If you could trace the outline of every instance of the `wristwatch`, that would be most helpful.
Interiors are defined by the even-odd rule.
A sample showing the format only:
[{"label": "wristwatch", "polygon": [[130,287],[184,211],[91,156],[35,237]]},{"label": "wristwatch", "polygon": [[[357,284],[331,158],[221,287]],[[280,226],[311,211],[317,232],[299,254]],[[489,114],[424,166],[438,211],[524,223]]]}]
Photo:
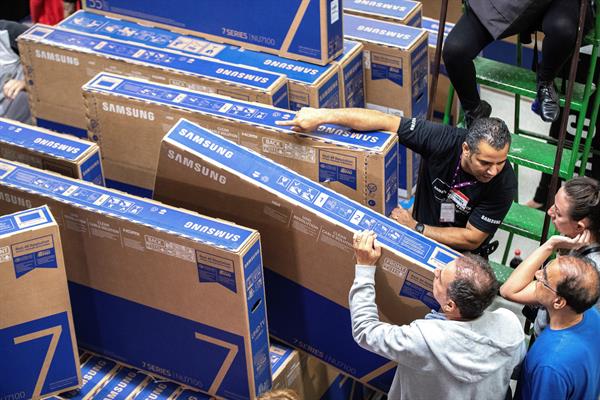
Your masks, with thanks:
[{"label": "wristwatch", "polygon": [[422,234],[424,232],[425,226],[425,225],[419,222],[418,222],[415,227],[414,230]]}]

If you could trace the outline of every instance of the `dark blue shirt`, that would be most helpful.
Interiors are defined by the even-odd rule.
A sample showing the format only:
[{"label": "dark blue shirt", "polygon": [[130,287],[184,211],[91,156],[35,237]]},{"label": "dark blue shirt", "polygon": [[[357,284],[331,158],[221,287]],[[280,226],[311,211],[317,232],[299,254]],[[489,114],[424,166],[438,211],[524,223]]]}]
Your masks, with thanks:
[{"label": "dark blue shirt", "polygon": [[549,326],[544,329],[531,348],[524,361],[515,399],[542,399],[546,400],[561,399],[579,400],[598,399],[600,394],[600,314],[595,306],[585,312],[583,320],[575,326],[561,330],[552,330]]}]

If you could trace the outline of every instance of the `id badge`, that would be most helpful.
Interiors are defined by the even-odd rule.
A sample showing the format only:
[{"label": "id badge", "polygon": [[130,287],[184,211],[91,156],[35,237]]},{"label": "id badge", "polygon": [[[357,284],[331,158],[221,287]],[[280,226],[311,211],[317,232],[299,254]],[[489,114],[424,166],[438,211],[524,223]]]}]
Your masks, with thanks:
[{"label": "id badge", "polygon": [[469,202],[469,198],[459,190],[455,189],[452,189],[449,194],[448,196],[448,200],[452,201],[459,209],[464,210],[466,209]]},{"label": "id badge", "polygon": [[451,202],[443,202],[441,203],[440,214],[440,222],[445,223],[454,223],[455,221],[455,204]]}]

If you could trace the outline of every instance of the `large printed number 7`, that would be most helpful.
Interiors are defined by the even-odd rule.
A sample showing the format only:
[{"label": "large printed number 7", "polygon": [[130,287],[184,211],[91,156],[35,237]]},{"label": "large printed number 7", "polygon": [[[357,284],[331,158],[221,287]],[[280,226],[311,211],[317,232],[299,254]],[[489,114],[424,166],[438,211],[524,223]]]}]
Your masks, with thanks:
[{"label": "large printed number 7", "polygon": [[238,346],[224,341],[195,332],[195,338],[198,340],[205,341],[228,349],[227,355],[213,382],[208,390],[211,393],[215,393],[219,388],[226,375],[238,352]]},{"label": "large printed number 7", "polygon": [[57,347],[62,330],[62,326],[59,325],[39,331],[16,337],[13,340],[16,345],[41,338],[45,336],[52,335],[51,340],[34,389],[32,396],[34,398],[39,398],[44,384]]}]

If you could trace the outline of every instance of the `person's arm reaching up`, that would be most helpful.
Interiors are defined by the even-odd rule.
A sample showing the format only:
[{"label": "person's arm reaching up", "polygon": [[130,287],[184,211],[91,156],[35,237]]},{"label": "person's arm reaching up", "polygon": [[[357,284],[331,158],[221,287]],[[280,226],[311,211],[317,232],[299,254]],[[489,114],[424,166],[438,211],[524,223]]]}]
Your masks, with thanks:
[{"label": "person's arm reaching up", "polygon": [[315,132],[319,126],[325,124],[335,124],[344,126],[359,131],[383,131],[396,132],[400,124],[400,118],[395,116],[383,113],[379,111],[359,108],[333,109],[321,108],[323,109],[309,108],[305,107],[298,111],[294,119],[287,121],[277,121],[276,123],[281,126],[290,126],[293,131],[300,132]]}]

